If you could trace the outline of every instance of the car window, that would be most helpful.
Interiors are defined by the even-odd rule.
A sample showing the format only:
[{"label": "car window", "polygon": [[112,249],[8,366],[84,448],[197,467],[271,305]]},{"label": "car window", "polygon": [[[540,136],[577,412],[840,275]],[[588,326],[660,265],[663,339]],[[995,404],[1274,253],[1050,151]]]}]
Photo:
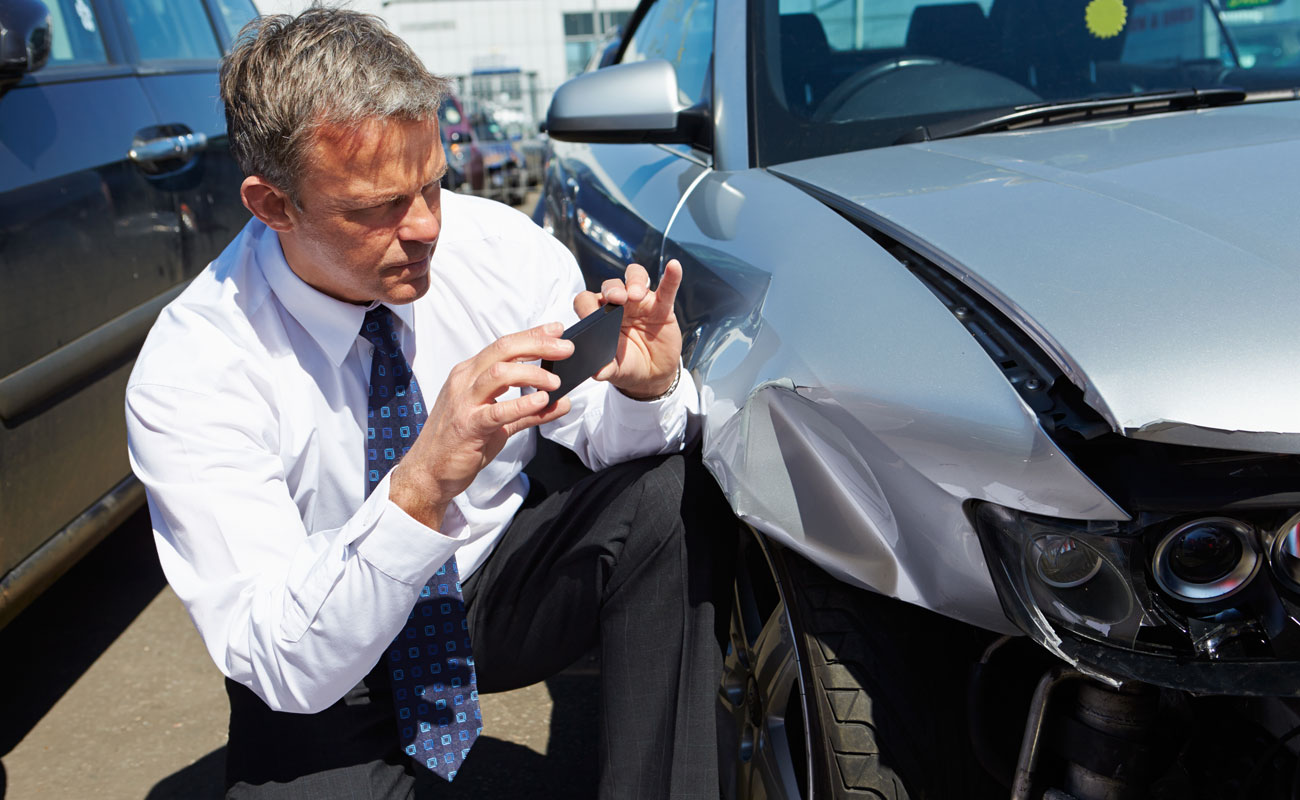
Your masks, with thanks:
[{"label": "car window", "polygon": [[105,63],[107,59],[97,18],[88,0],[46,0],[51,28],[51,51],[49,64],[53,66]]},{"label": "car window", "polygon": [[215,0],[215,6],[225,26],[227,33],[232,39],[237,36],[239,32],[245,24],[259,15],[251,0]]},{"label": "car window", "polygon": [[142,61],[217,59],[222,54],[212,25],[200,0],[122,0]]},{"label": "car window", "polygon": [[699,102],[705,95],[705,82],[711,60],[714,18],[714,0],[661,0],[650,7],[633,32],[620,62],[629,63],[653,59],[665,59],[672,63],[676,71],[679,91],[684,101],[693,104]]}]

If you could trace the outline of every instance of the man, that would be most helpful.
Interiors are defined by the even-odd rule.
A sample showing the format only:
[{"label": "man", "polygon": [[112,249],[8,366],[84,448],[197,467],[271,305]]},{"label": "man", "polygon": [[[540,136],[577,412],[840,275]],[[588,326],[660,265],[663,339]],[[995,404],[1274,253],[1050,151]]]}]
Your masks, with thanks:
[{"label": "man", "polygon": [[[705,537],[726,534],[726,509],[696,465],[679,456],[698,397],[680,365],[681,338],[672,307],[682,268],[669,261],[654,292],[645,269],[634,265],[596,294],[585,291],[571,255],[521,214],[491,201],[439,193],[445,163],[435,117],[445,87],[374,17],[338,10],[316,9],[252,22],[223,64],[221,83],[232,150],[246,173],[241,197],[255,219],[157,320],[131,376],[126,402],[132,465],[147,488],[161,563],[227,681],[231,707],[227,776],[230,797],[435,797],[441,779],[454,780],[480,731],[477,692],[510,689],[544,679],[599,643],[602,660],[600,795],[604,797],[716,797],[712,696],[719,666]],[[548,394],[560,381],[536,362],[570,355],[562,329],[604,303],[626,306],[617,357],[589,382],[554,403]],[[536,430],[576,451],[597,473],[545,498],[520,470],[534,453]]]}]

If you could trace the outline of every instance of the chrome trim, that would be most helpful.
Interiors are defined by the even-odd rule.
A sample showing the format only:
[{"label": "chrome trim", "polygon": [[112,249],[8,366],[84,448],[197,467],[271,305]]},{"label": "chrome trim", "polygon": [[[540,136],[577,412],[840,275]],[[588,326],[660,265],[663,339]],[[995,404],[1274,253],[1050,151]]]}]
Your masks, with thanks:
[{"label": "chrome trim", "polygon": [[148,164],[173,159],[183,159],[188,158],[206,147],[208,140],[205,134],[197,132],[136,142],[128,152],[128,159],[138,164]]}]

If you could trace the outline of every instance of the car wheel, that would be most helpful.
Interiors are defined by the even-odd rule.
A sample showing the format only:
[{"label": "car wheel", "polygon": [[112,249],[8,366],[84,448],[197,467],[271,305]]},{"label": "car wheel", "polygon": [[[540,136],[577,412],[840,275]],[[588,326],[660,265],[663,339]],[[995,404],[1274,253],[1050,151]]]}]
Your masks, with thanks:
[{"label": "car wheel", "polygon": [[742,546],[719,700],[720,770],[723,796],[731,800],[805,800],[827,798],[883,798],[887,800],[997,797],[998,789],[971,757],[965,714],[966,659],[975,643],[972,630],[915,607],[843,584],[797,555],[752,536]]}]

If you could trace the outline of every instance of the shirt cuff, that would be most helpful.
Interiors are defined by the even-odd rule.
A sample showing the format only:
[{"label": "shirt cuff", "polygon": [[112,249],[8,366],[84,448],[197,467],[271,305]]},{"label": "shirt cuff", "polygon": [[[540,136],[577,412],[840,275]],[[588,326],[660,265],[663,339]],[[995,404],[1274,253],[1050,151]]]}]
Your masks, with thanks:
[{"label": "shirt cuff", "polygon": [[441,530],[432,529],[414,519],[388,497],[390,476],[385,476],[367,499],[374,502],[370,510],[372,516],[367,525],[368,530],[356,541],[356,552],[364,560],[391,578],[410,585],[423,585],[438,568],[456,553],[457,548],[468,538],[470,531],[454,502],[447,507]]},{"label": "shirt cuff", "polygon": [[610,384],[607,393],[607,415],[614,417],[621,426],[640,431],[660,431],[672,429],[684,410],[689,412],[698,406],[696,389],[691,375],[679,363],[680,375],[677,385],[671,394],[655,400],[640,400],[629,397]]}]

